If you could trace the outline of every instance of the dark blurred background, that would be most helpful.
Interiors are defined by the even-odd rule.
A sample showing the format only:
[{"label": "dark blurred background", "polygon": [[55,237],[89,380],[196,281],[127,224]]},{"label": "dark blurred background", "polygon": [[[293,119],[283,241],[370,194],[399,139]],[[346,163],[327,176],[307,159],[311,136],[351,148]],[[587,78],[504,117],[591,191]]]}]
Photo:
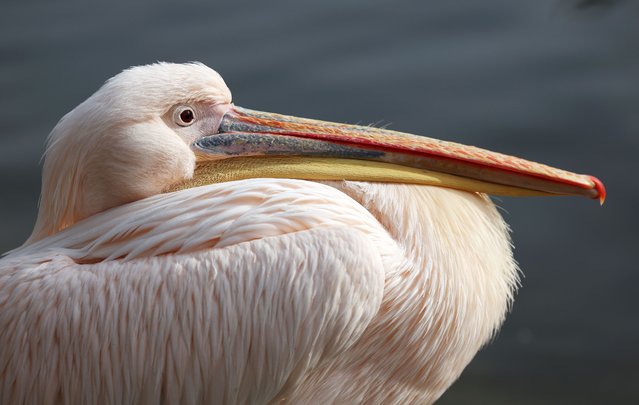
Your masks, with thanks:
[{"label": "dark blurred background", "polygon": [[639,403],[639,238],[637,234],[639,191],[634,178],[639,171],[639,1],[566,0],[400,1],[356,1],[334,0],[317,2],[239,1],[206,6],[188,2],[83,4],[77,3],[2,1],[0,9],[0,252],[20,245],[29,234],[35,219],[40,177],[40,161],[45,137],[60,117],[95,91],[107,78],[129,66],[159,61],[201,61],[219,71],[233,92],[235,103],[246,107],[335,121],[382,124],[392,129],[428,135],[484,147],[600,177],[607,185],[609,197],[603,209],[596,202],[574,198],[528,199],[499,199],[505,218],[512,226],[516,257],[526,275],[511,314],[494,342],[479,353],[460,379],[439,402],[443,404]]}]

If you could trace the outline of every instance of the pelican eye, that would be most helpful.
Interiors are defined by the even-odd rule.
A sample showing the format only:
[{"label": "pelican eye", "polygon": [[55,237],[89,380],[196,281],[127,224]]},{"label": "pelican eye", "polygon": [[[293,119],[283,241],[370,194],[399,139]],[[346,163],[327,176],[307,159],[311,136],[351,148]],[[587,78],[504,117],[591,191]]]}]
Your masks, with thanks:
[{"label": "pelican eye", "polygon": [[188,126],[192,124],[195,119],[195,114],[192,108],[186,107],[181,107],[176,110],[175,116],[175,120],[178,125],[183,126]]}]

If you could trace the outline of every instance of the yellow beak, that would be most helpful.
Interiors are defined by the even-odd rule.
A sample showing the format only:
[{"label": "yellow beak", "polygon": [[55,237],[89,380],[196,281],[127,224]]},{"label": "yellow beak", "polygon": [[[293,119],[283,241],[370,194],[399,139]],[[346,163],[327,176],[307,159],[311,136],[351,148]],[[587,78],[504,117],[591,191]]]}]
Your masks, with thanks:
[{"label": "yellow beak", "polygon": [[551,195],[576,195],[599,199],[602,204],[605,198],[605,189],[602,182],[592,176],[576,174],[530,161],[477,148],[431,138],[364,126],[341,124],[254,111],[232,106],[222,119],[218,133],[200,139],[193,144],[198,160],[198,167],[193,180],[178,187],[185,188],[210,183],[258,177],[279,178],[295,178],[311,180],[351,180],[421,184],[453,188],[473,192],[512,196]]}]

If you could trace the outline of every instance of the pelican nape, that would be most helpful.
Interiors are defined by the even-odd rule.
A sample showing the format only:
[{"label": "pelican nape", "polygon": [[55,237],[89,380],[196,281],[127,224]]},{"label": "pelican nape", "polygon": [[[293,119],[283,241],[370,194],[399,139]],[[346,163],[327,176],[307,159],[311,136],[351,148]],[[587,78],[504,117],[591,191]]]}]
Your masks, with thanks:
[{"label": "pelican nape", "polygon": [[235,106],[221,76],[203,64],[157,64],[130,68],[107,81],[97,92],[62,118],[49,136],[45,156],[39,213],[31,238],[0,260],[0,400],[1,404],[250,403],[432,403],[445,391],[502,323],[518,283],[518,270],[512,256],[507,226],[485,193],[503,195],[575,195],[604,200],[606,191],[599,180],[481,149],[382,129],[325,122],[254,111]]}]

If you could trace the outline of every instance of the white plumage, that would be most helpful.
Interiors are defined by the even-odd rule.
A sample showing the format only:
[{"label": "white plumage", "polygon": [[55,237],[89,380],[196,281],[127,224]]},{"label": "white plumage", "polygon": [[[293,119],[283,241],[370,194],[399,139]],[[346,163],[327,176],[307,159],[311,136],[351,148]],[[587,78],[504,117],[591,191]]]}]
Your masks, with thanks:
[{"label": "white plumage", "polygon": [[[60,394],[71,403],[243,403],[265,403],[283,396],[293,403],[363,402],[396,403],[433,401],[451,383],[502,321],[516,282],[516,268],[509,254],[506,228],[488,199],[457,191],[427,187],[346,182],[333,184],[361,202],[374,216],[341,191],[325,185],[297,180],[252,179],[159,195],[98,214],[62,232],[18,249],[3,259],[0,271],[2,327],[0,334],[0,364],[4,370],[2,403],[57,403]],[[451,227],[465,230],[450,236]]]}]

